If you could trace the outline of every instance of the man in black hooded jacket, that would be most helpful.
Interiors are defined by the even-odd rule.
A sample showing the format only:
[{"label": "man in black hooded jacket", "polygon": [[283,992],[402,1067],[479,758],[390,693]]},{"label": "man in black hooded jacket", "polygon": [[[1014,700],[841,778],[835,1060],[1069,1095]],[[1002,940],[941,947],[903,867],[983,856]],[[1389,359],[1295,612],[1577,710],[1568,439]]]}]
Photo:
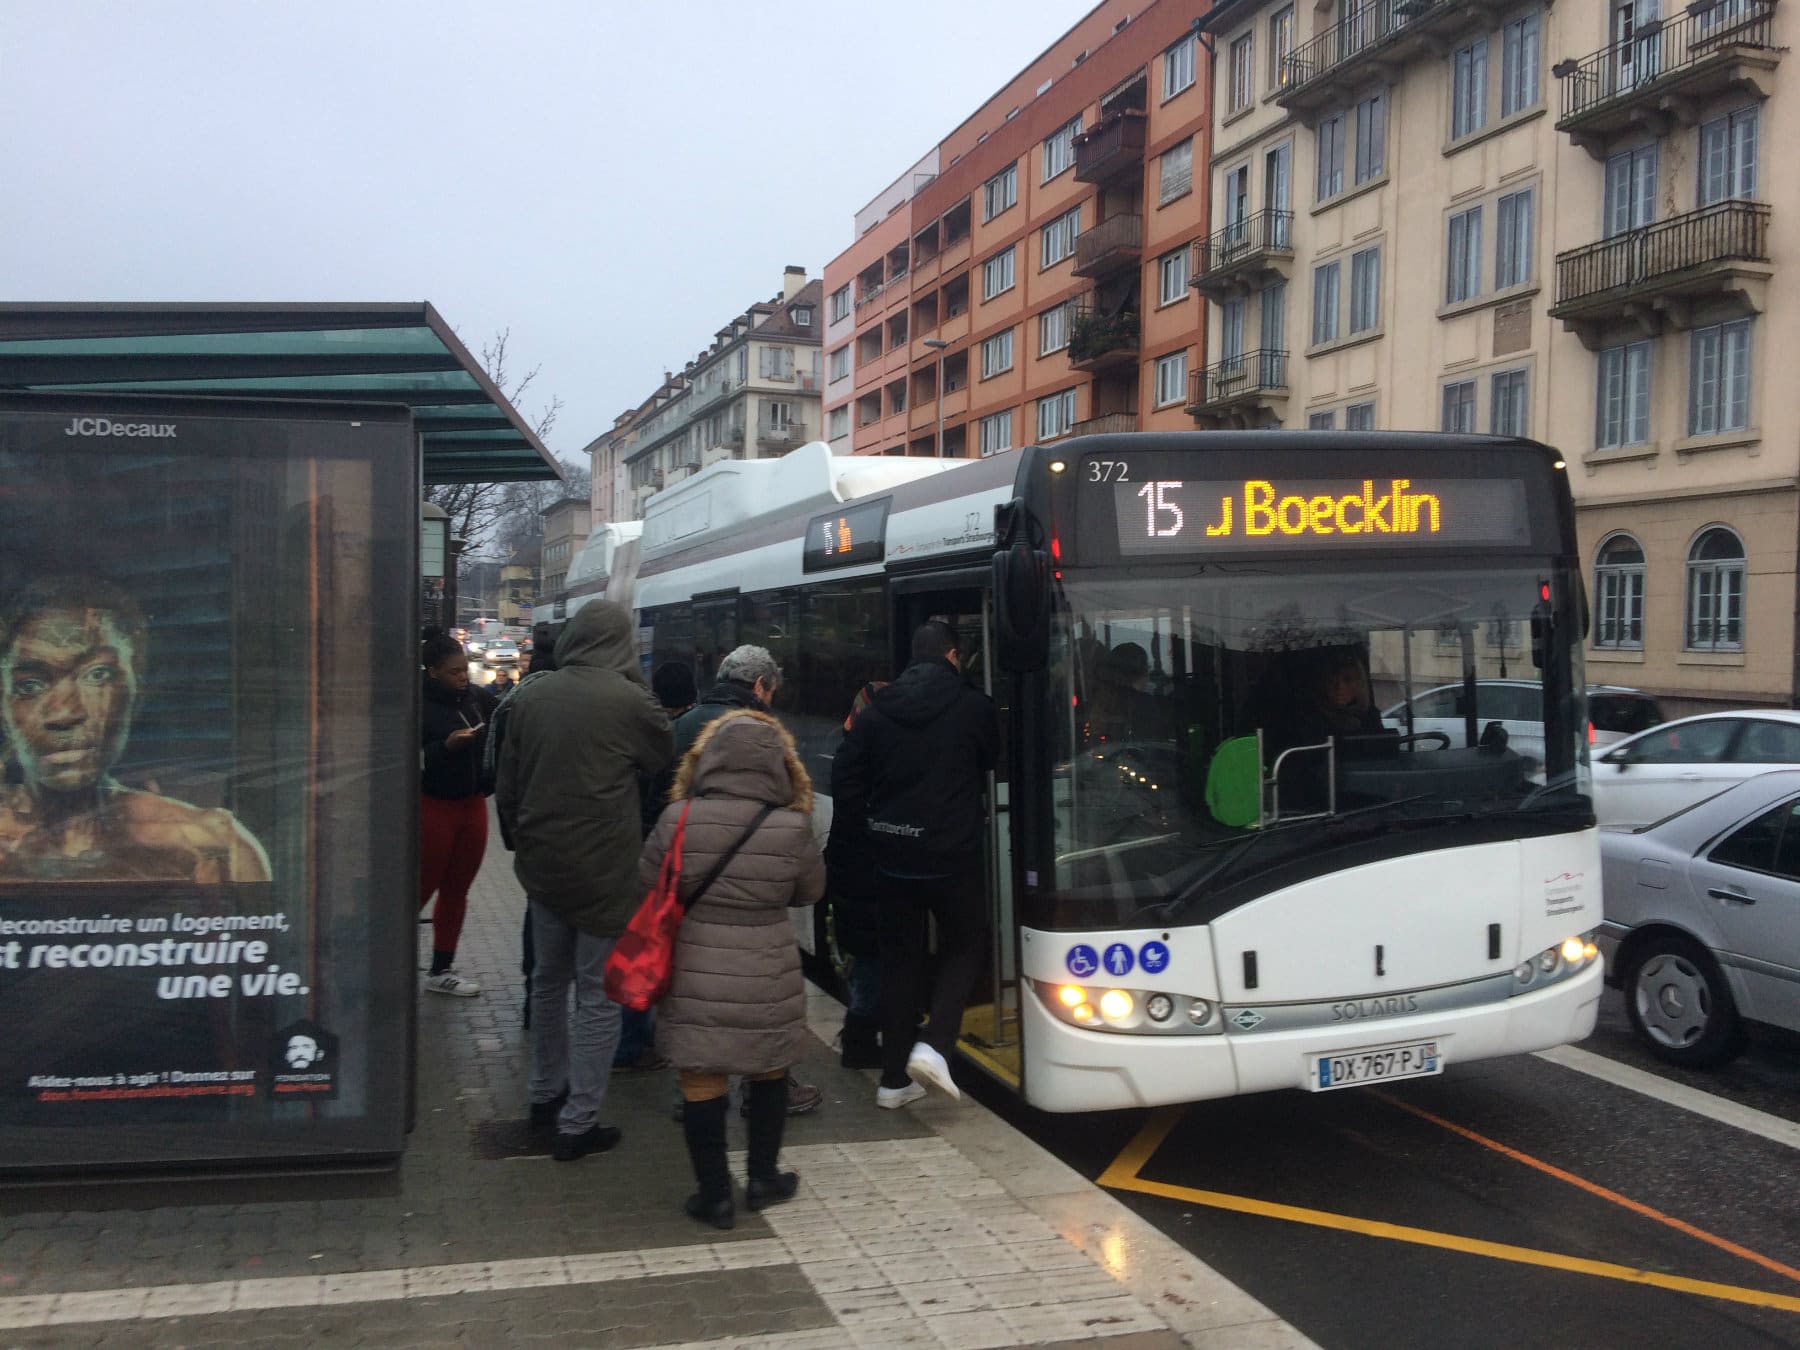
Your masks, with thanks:
[{"label": "man in black hooded jacket", "polygon": [[[893,1110],[925,1095],[915,1076],[959,1097],[947,1064],[988,935],[983,852],[986,780],[999,754],[998,720],[991,700],[964,684],[955,633],[935,619],[920,626],[913,635],[910,666],[895,681],[879,691],[849,729],[832,767],[833,812],[862,822],[880,910],[882,1073],[877,1104]],[[917,1012],[926,991],[928,916],[937,924],[939,968],[926,1031],[916,1040]]]}]

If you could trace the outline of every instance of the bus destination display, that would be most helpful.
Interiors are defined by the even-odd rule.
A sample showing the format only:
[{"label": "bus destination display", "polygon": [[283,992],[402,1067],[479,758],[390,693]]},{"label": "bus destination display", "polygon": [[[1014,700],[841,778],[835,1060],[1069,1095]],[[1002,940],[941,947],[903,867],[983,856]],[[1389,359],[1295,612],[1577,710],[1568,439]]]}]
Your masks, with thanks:
[{"label": "bus destination display", "polygon": [[889,502],[885,499],[847,507],[812,518],[809,524],[803,551],[803,572],[810,572],[880,563],[884,558],[885,523]]},{"label": "bus destination display", "polygon": [[1245,479],[1113,481],[1119,552],[1139,556],[1212,549],[1285,551],[1312,548],[1485,545],[1527,545],[1532,537],[1523,482],[1499,478]]}]

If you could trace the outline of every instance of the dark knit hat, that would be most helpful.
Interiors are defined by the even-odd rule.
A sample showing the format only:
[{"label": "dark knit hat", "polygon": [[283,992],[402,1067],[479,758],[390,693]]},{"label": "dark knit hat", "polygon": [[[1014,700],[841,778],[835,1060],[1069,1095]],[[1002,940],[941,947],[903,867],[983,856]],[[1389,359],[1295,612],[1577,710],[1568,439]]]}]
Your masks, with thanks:
[{"label": "dark knit hat", "polygon": [[660,704],[667,709],[685,709],[697,703],[697,688],[692,669],[683,662],[669,661],[656,668],[651,677],[651,687]]}]

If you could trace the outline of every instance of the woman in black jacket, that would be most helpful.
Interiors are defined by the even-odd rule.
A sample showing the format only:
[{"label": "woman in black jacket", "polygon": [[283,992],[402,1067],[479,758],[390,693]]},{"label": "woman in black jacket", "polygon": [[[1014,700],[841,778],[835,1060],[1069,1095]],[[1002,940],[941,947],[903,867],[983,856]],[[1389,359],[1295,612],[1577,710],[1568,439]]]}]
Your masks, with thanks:
[{"label": "woman in black jacket", "polygon": [[471,887],[481,864],[487,843],[488,819],[480,772],[488,709],[487,700],[470,684],[468,659],[461,644],[446,636],[435,636],[423,644],[422,759],[420,814],[420,909],[437,895],[433,916],[433,958],[424,988],[444,994],[471,998],[481,993],[479,984],[458,974],[453,966]]}]

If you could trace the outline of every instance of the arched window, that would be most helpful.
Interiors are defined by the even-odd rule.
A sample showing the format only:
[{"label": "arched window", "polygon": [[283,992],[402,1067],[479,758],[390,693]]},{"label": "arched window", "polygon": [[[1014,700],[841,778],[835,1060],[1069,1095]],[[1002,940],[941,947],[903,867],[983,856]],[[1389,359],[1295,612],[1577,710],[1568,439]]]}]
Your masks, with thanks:
[{"label": "arched window", "polygon": [[1642,649],[1645,582],[1645,557],[1639,542],[1629,534],[1621,533],[1611,536],[1602,542],[1596,556],[1595,575],[1596,619],[1594,643],[1597,648]]},{"label": "arched window", "polygon": [[1685,645],[1689,650],[1742,651],[1745,574],[1745,554],[1742,542],[1733,531],[1720,525],[1702,530],[1688,550]]}]

